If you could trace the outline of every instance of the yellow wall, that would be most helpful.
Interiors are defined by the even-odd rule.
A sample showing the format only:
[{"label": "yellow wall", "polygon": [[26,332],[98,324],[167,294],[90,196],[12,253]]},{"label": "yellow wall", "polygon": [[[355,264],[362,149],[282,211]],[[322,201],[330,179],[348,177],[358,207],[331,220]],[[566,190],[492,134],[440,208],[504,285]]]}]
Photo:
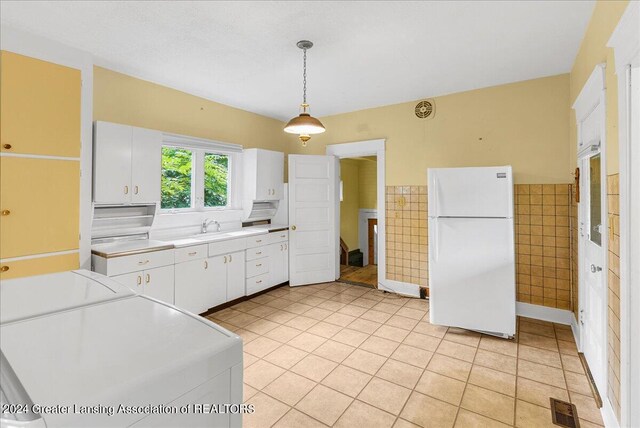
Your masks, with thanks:
[{"label": "yellow wall", "polygon": [[[613,49],[605,47],[629,2],[627,1],[610,1],[597,1],[589,24],[574,63],[570,76],[570,105],[572,105],[597,64],[606,63],[606,134],[607,156],[607,174],[613,174],[619,172],[618,129],[618,115],[617,80],[615,68]],[[569,143],[571,152],[571,164],[575,169],[576,161],[577,131],[574,111],[570,108],[570,134]]]},{"label": "yellow wall", "polygon": [[283,125],[281,121],[245,111],[208,100],[173,89],[99,67],[94,67],[94,104],[93,108],[94,120],[107,121],[231,143],[240,144],[247,148],[257,147],[286,152],[287,138],[282,130]]},{"label": "yellow wall", "polygon": [[374,160],[364,159],[359,161],[359,186],[360,190],[359,199],[359,208],[366,209],[377,209],[377,162]]},{"label": "yellow wall", "polygon": [[331,144],[380,138],[386,138],[386,185],[415,185],[426,184],[426,167],[478,166],[512,164],[516,183],[569,183],[572,179],[572,166],[568,144],[569,124],[567,109],[569,102],[569,76],[565,74],[443,96],[435,98],[436,110],[434,119],[418,119],[414,114],[415,101],[320,118],[328,130],[323,134],[314,136],[304,149],[297,141],[289,144],[291,153],[324,154],[326,144]]},{"label": "yellow wall", "polygon": [[358,219],[359,197],[360,193],[359,184],[359,174],[358,161],[350,159],[344,159],[340,161],[341,177],[343,185],[343,199],[340,205],[340,237],[344,240],[350,251],[352,251],[359,248],[358,233]]},{"label": "yellow wall", "polygon": [[359,209],[376,209],[377,193],[377,162],[373,160],[358,158],[352,159],[343,159],[340,161],[341,175],[341,179],[343,183],[343,198],[340,209],[340,218],[341,237],[345,242],[351,251],[359,248]]}]

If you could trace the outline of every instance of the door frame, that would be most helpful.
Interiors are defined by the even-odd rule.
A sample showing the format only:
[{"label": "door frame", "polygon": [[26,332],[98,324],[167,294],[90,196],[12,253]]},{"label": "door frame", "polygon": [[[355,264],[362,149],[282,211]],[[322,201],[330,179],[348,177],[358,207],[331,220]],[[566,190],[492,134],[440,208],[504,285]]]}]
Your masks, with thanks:
[{"label": "door frame", "polygon": [[[412,296],[419,297],[419,288],[417,285],[388,280],[386,276],[386,196],[385,190],[386,184],[385,139],[375,139],[362,141],[337,144],[327,145],[326,150],[326,154],[335,156],[340,159],[367,156],[377,156],[377,204],[376,208],[378,217],[378,288],[385,291],[389,291]],[[336,255],[336,257],[339,263],[339,250]],[[339,235],[339,227],[336,227],[337,232]],[[339,200],[335,203],[339,204]]]},{"label": "door frame", "polygon": [[[640,284],[640,268],[636,265],[632,266],[630,261],[640,259],[640,240],[631,238],[640,235],[640,225],[638,221],[632,223],[631,219],[637,219],[640,212],[640,149],[640,133],[637,126],[633,128],[631,105],[632,85],[640,85],[640,81],[631,81],[631,68],[640,67],[640,37],[637,31],[637,23],[640,19],[640,2],[630,2],[606,46],[614,49],[615,67],[618,85],[618,107],[620,204],[620,254],[621,346],[621,400],[621,421],[616,421],[622,426],[640,426],[640,407],[631,404],[640,401],[640,338],[631,332],[640,331],[640,291],[632,288],[630,284]],[[614,425],[610,418],[605,418],[605,422]]]},{"label": "door frame", "polygon": [[[604,401],[608,402],[607,398],[608,372],[607,368],[608,362],[608,303],[608,202],[607,186],[606,100],[605,64],[597,64],[573,105],[576,117],[577,135],[577,162],[584,158],[599,143],[599,150],[601,158],[601,166],[600,177],[602,190],[601,195],[602,240],[601,244],[603,255],[602,263],[604,292],[601,304],[606,324],[602,326],[603,332],[603,345],[601,350],[602,366],[590,366],[591,371],[596,373],[596,377],[602,379],[602,385],[597,385],[600,394]],[[579,337],[578,350],[583,352],[585,329],[580,328],[583,317],[586,288],[584,283],[585,279],[583,273],[585,269],[584,238],[578,237],[578,291],[579,317],[578,321]],[[581,124],[597,107],[600,107],[600,117],[597,141],[583,131]],[[578,204],[578,222],[583,217],[582,204]],[[584,192],[589,190],[581,186]]]}]

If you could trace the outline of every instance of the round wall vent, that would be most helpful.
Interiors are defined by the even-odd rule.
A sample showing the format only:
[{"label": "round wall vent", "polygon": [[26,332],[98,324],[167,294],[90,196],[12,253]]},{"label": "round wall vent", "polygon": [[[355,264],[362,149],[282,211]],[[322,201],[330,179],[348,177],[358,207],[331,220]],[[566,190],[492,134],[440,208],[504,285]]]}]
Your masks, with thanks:
[{"label": "round wall vent", "polygon": [[419,118],[423,119],[431,117],[435,114],[435,104],[433,100],[425,100],[419,102],[415,107],[415,115]]}]

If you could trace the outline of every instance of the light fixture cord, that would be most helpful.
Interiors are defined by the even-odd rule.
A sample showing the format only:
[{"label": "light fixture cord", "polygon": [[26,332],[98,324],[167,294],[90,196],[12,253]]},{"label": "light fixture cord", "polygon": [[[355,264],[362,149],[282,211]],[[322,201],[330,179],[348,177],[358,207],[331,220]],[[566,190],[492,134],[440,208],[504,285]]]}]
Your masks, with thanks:
[{"label": "light fixture cord", "polygon": [[306,65],[307,59],[307,49],[303,49],[303,104],[306,104],[306,85],[307,81],[306,77],[307,69]]}]

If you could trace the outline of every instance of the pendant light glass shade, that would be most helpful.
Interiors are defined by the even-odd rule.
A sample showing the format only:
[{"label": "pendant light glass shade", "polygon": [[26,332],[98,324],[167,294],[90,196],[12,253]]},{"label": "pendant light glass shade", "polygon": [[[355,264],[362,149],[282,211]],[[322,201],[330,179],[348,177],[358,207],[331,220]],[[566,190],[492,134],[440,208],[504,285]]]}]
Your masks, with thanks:
[{"label": "pendant light glass shade", "polygon": [[[316,118],[312,116],[306,111],[309,106],[302,104],[303,112],[298,116],[291,119],[287,124],[284,129],[285,132],[293,134],[299,134],[303,144],[310,139],[309,135],[317,134],[325,132],[325,128],[321,122]],[[305,139],[301,138],[304,136],[308,138]]]},{"label": "pendant light glass shade", "polygon": [[306,51],[312,47],[313,43],[306,40],[302,40],[297,43],[298,47],[303,50],[303,102],[301,105],[302,111],[298,116],[291,119],[284,128],[285,133],[298,134],[303,146],[306,146],[307,141],[311,138],[310,135],[317,134],[325,132],[325,128],[321,122],[316,118],[310,115],[307,110],[309,106],[306,101]]}]

